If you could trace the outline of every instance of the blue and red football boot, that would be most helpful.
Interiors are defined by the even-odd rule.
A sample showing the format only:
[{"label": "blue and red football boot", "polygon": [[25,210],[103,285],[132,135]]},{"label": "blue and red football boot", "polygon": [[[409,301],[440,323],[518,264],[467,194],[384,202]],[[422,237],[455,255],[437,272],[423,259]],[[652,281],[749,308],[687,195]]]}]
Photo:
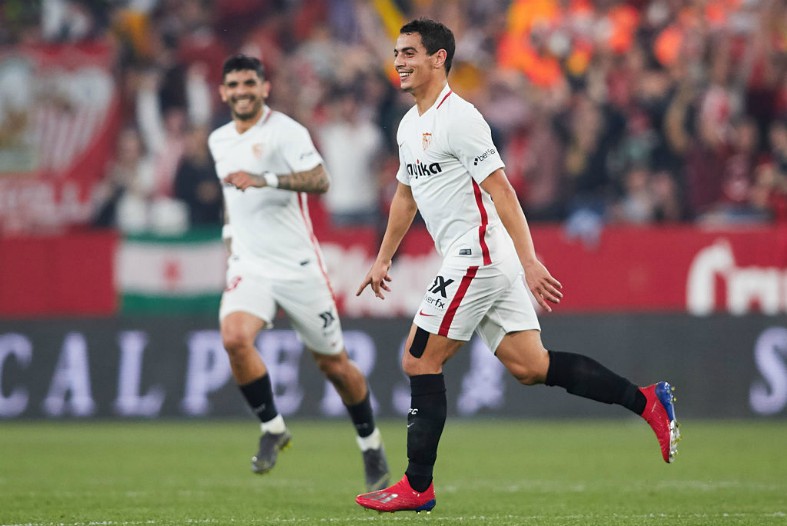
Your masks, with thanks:
[{"label": "blue and red football boot", "polygon": [[668,463],[673,462],[677,452],[677,445],[680,438],[679,426],[675,414],[674,403],[675,399],[673,395],[674,389],[669,383],[662,381],[640,389],[647,401],[645,409],[641,416],[646,420],[656,434],[664,461]]}]

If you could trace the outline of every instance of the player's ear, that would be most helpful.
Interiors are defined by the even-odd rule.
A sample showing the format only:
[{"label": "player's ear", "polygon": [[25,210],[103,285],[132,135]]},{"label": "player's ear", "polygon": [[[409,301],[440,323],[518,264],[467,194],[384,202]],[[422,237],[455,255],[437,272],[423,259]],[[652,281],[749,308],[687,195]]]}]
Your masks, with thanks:
[{"label": "player's ear", "polygon": [[447,53],[444,49],[440,49],[434,53],[433,58],[433,65],[435,69],[443,68],[447,57]]},{"label": "player's ear", "polygon": [[222,83],[219,87],[219,91],[222,102],[227,102],[226,88],[225,87]]}]

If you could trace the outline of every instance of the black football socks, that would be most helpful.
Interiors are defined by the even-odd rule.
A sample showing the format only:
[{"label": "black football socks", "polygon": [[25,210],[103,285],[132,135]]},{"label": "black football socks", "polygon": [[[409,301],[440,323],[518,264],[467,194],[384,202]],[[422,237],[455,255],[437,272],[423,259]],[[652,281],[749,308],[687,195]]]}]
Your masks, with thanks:
[{"label": "black football socks", "polygon": [[364,399],[356,405],[345,405],[349,414],[353,424],[359,437],[364,438],[369,436],[375,431],[375,423],[370,400],[370,392],[367,388],[367,393]]},{"label": "black football socks", "polygon": [[261,422],[268,422],[273,419],[278,415],[274,400],[269,373],[265,375],[247,384],[239,386],[244,397],[254,413],[257,415]]},{"label": "black football socks", "polygon": [[438,444],[445,424],[447,413],[447,404],[445,383],[443,374],[429,374],[410,377],[411,393],[411,405],[408,413],[407,436],[407,444],[408,466],[405,473],[412,488],[419,492],[426,491],[432,482],[433,468],[436,460]]},{"label": "black football socks", "polygon": [[639,415],[645,410],[646,399],[637,386],[590,358],[582,355],[571,353],[548,351],[550,362],[545,383],[548,386],[561,386],[569,393],[582,397],[609,404],[618,404]]}]

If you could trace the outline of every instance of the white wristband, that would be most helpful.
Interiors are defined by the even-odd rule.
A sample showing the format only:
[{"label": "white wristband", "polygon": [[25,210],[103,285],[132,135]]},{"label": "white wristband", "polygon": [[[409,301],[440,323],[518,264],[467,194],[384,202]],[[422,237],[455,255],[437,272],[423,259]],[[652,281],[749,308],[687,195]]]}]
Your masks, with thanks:
[{"label": "white wristband", "polygon": [[273,188],[279,188],[279,177],[275,173],[269,172],[264,172],[263,177],[265,181],[267,186]]},{"label": "white wristband", "polygon": [[228,239],[232,237],[232,232],[231,225],[228,223],[223,225],[222,230],[222,239],[224,240]]}]

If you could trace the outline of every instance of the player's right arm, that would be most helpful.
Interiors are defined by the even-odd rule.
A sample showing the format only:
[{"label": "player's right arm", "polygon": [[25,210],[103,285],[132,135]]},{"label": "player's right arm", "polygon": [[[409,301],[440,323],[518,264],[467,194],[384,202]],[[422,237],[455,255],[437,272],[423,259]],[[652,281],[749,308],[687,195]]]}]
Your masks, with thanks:
[{"label": "player's right arm", "polygon": [[385,233],[375,261],[356,292],[356,296],[360,295],[367,285],[370,285],[376,297],[384,299],[383,291],[391,292],[386,282],[392,281],[388,272],[391,266],[393,257],[414,219],[417,211],[417,205],[413,196],[410,186],[399,182],[391,204],[388,221]]},{"label": "player's right arm", "polygon": [[223,180],[224,183],[234,186],[242,191],[252,187],[259,188],[270,186],[284,190],[299,192],[323,194],[329,189],[330,180],[324,165],[320,164],[311,169],[287,174],[276,174],[269,172],[262,174],[253,174],[243,171],[239,171],[228,174]]}]

